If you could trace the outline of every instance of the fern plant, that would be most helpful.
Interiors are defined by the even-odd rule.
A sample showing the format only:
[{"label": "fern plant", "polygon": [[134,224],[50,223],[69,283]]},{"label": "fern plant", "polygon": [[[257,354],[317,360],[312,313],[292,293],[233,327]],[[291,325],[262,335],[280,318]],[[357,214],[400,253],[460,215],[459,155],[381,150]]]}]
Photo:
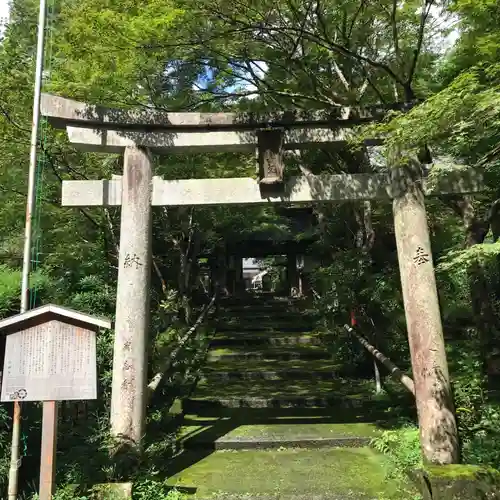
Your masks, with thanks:
[{"label": "fern plant", "polygon": [[399,429],[385,431],[379,436],[372,439],[371,444],[373,448],[387,456],[390,462],[390,467],[388,471],[388,476],[393,478],[405,476],[408,470],[422,465],[422,459],[418,427],[408,424]]}]

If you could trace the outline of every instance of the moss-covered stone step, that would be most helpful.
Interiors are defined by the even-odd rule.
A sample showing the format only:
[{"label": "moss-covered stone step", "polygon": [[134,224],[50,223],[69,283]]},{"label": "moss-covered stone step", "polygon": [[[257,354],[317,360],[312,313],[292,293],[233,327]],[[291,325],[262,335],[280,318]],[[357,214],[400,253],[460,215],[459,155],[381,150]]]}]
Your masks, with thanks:
[{"label": "moss-covered stone step", "polygon": [[273,333],[263,332],[249,332],[245,333],[241,332],[237,333],[232,332],[225,334],[218,333],[211,337],[210,346],[216,347],[219,346],[268,346],[273,347],[278,346],[313,345],[317,346],[322,345],[322,340],[319,335],[308,333],[289,333],[277,332]]},{"label": "moss-covered stone step", "polygon": [[178,465],[172,464],[174,473],[169,480],[169,484],[181,491],[190,492],[195,499],[230,500],[300,500],[341,500],[395,499],[399,500],[413,498],[408,491],[412,486],[387,479],[386,474],[388,466],[384,458],[369,447],[313,450],[302,449],[225,451],[217,451],[206,456],[195,451],[186,451],[184,455],[179,457]]},{"label": "moss-covered stone step", "polygon": [[218,431],[219,427],[217,421],[212,425],[198,425],[196,420],[189,422],[193,425],[187,425],[183,427],[183,434],[185,438],[181,441],[186,448],[209,448],[217,450],[226,449],[259,449],[296,448],[353,447],[366,446],[370,443],[371,439],[380,433],[380,429],[373,423],[349,423],[345,424],[325,423],[304,423],[298,424],[276,419],[280,423],[266,424],[236,425],[236,427],[220,435]]},{"label": "moss-covered stone step", "polygon": [[259,308],[245,307],[234,309],[229,308],[223,309],[219,309],[213,318],[225,322],[237,322],[250,321],[255,318],[263,322],[280,321],[278,322],[288,323],[294,320],[310,321],[315,318],[317,313],[313,310],[294,307],[280,307],[276,308],[270,307]]},{"label": "moss-covered stone step", "polygon": [[336,378],[342,373],[343,367],[335,363],[331,360],[320,360],[287,360],[283,361],[277,360],[268,360],[258,361],[253,360],[235,361],[237,360],[214,362],[206,365],[203,370],[203,380],[208,380],[212,383],[223,382],[225,383],[240,380],[252,381],[265,380],[284,380],[293,379],[322,380]]},{"label": "moss-covered stone step", "polygon": [[247,296],[245,297],[233,297],[221,298],[219,303],[221,307],[248,307],[258,305],[276,306],[281,305],[287,306],[299,304],[305,301],[297,298],[283,297],[272,296],[266,297],[251,297]]},{"label": "moss-covered stone step", "polygon": [[302,321],[298,320],[287,323],[281,321],[263,322],[253,319],[252,321],[230,322],[226,322],[217,324],[213,327],[219,332],[226,332],[238,334],[245,334],[249,332],[299,332],[312,331],[312,326],[310,322]]},{"label": "moss-covered stone step", "polygon": [[315,419],[323,419],[328,422],[333,418],[340,422],[370,422],[376,420],[384,421],[389,415],[393,418],[401,417],[410,418],[409,411],[400,407],[387,407],[390,403],[386,401],[382,402],[374,399],[368,400],[354,400],[340,401],[334,406],[319,407],[315,406],[297,406],[283,407],[278,405],[269,407],[227,407],[210,401],[183,399],[181,405],[184,414],[196,413],[201,418],[233,418],[249,422],[260,421],[267,418],[270,422],[276,418]]},{"label": "moss-covered stone step", "polygon": [[253,360],[281,360],[318,359],[328,359],[332,357],[325,349],[319,346],[304,346],[282,347],[259,349],[243,346],[234,346],[230,348],[221,348],[211,349],[207,356],[207,362]]},{"label": "moss-covered stone step", "polygon": [[217,323],[224,324],[237,324],[257,321],[266,324],[274,323],[287,324],[293,323],[295,321],[300,321],[307,323],[313,320],[315,316],[311,312],[298,310],[290,311],[286,309],[282,309],[274,310],[269,308],[265,310],[254,310],[250,309],[241,311],[236,311],[228,309],[219,311],[216,315],[213,315],[212,320]]},{"label": "moss-covered stone step", "polygon": [[265,302],[230,304],[225,305],[222,302],[219,307],[219,312],[222,314],[227,314],[229,313],[240,316],[265,313],[276,312],[284,313],[285,312],[292,314],[301,312],[304,309],[298,303],[276,302]]},{"label": "moss-covered stone step", "polygon": [[[235,396],[204,396],[195,394],[191,397],[184,400],[183,401],[183,408],[198,411],[203,408],[219,408],[223,407],[228,408],[250,409],[255,408],[291,409],[304,408],[333,408],[346,409],[366,406],[371,400],[348,396],[344,397],[340,397],[332,393],[331,395],[298,395],[290,393],[291,394],[279,394],[272,396],[243,396],[239,397]],[[185,401],[188,406],[184,405]]]},{"label": "moss-covered stone step", "polygon": [[219,300],[221,304],[239,305],[250,304],[258,304],[262,303],[267,304],[272,304],[281,303],[285,304],[300,303],[305,301],[300,298],[294,298],[286,296],[280,296],[272,294],[265,294],[253,295],[247,294],[244,295],[224,297]]},{"label": "moss-covered stone step", "polygon": [[249,385],[246,381],[239,382],[235,381],[229,384],[224,384],[216,385],[208,383],[198,383],[194,393],[202,397],[270,397],[282,395],[305,396],[327,396],[334,395],[337,397],[349,396],[354,397],[368,397],[372,394],[373,382],[365,379],[337,379],[330,381],[318,381],[313,384],[308,380],[299,380],[288,381],[257,381]]},{"label": "moss-covered stone step", "polygon": [[313,386],[308,380],[291,380],[289,381],[269,381],[237,384],[233,383],[217,385],[209,384],[199,384],[191,396],[183,401],[184,410],[195,411],[203,411],[203,409],[234,408],[272,408],[276,409],[291,408],[352,408],[370,406],[374,398],[358,383],[358,387],[352,386],[343,390],[331,383],[335,381],[317,381]]},{"label": "moss-covered stone step", "polygon": [[244,409],[261,408],[287,409],[308,408],[332,408],[337,407],[345,409],[366,405],[367,401],[363,401],[358,398],[347,397],[341,398],[335,395],[327,396],[302,396],[291,394],[278,394],[280,395],[265,397],[219,397],[215,396],[199,397],[195,395],[182,401],[184,411],[202,411],[207,409],[232,408]]},{"label": "moss-covered stone step", "polygon": [[313,310],[295,306],[290,306],[284,307],[280,306],[275,308],[271,306],[265,307],[253,307],[243,306],[245,307],[233,308],[219,308],[213,317],[216,318],[231,321],[249,320],[252,318],[257,318],[262,321],[277,320],[285,322],[299,318],[305,320],[307,320],[315,317],[317,313]]},{"label": "moss-covered stone step", "polygon": [[241,413],[237,416],[210,416],[193,413],[184,412],[182,421],[178,423],[180,428],[207,426],[213,429],[217,429],[218,437],[238,427],[248,425],[256,425],[260,426],[269,425],[277,425],[328,424],[346,424],[365,423],[377,426],[384,429],[396,422],[400,414],[396,409],[391,407],[390,411],[379,412],[372,415],[368,415],[362,412],[354,411],[330,411],[324,414],[298,415],[291,414],[281,416],[276,414],[273,409],[256,409],[253,415]]}]

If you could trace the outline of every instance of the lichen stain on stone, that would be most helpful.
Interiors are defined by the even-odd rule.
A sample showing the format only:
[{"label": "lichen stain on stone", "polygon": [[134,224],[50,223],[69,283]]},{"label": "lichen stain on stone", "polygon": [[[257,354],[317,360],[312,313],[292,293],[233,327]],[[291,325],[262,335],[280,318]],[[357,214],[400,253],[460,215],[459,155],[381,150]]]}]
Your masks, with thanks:
[{"label": "lichen stain on stone", "polygon": [[121,391],[123,406],[127,408],[128,410],[132,411],[133,409],[135,397],[134,396],[134,391],[135,375],[133,372],[129,371],[123,381],[121,385]]},{"label": "lichen stain on stone", "polygon": [[143,174],[141,170],[140,165],[138,161],[133,161],[131,157],[130,161],[130,165],[127,166],[128,172],[128,180],[127,187],[130,201],[136,201],[138,197],[139,191],[143,177]]}]

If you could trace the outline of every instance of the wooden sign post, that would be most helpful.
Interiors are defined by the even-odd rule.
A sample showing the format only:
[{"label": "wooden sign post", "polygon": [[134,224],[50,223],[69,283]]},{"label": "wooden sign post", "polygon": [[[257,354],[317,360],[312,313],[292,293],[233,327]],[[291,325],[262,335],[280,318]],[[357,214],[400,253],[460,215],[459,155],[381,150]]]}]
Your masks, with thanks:
[{"label": "wooden sign post", "polygon": [[55,305],[46,305],[0,321],[0,331],[6,338],[2,385],[0,398],[2,402],[26,401],[43,401],[43,413],[39,500],[51,500],[54,490],[57,432],[57,409],[58,401],[73,400],[88,400],[97,398],[96,337],[96,333],[99,328],[112,328],[110,320],[94,317]]}]

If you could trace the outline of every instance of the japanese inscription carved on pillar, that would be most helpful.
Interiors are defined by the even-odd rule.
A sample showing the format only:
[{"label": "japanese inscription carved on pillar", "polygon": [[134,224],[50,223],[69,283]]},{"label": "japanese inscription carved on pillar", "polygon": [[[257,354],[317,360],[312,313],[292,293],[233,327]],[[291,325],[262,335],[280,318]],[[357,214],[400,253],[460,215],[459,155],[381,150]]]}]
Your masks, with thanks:
[{"label": "japanese inscription carved on pillar", "polygon": [[143,265],[139,256],[135,253],[131,255],[131,254],[127,253],[125,257],[124,264],[123,264],[125,268],[129,268],[134,266],[137,269],[141,266]]},{"label": "japanese inscription carved on pillar", "polygon": [[426,252],[422,246],[418,246],[415,252],[415,254],[413,258],[414,263],[419,266],[423,264],[428,263],[430,260],[429,254]]},{"label": "japanese inscription carved on pillar", "polygon": [[283,144],[283,129],[263,129],[258,131],[257,130],[258,144],[259,172],[260,184],[274,185],[283,183],[283,177],[284,167],[282,150]]}]

